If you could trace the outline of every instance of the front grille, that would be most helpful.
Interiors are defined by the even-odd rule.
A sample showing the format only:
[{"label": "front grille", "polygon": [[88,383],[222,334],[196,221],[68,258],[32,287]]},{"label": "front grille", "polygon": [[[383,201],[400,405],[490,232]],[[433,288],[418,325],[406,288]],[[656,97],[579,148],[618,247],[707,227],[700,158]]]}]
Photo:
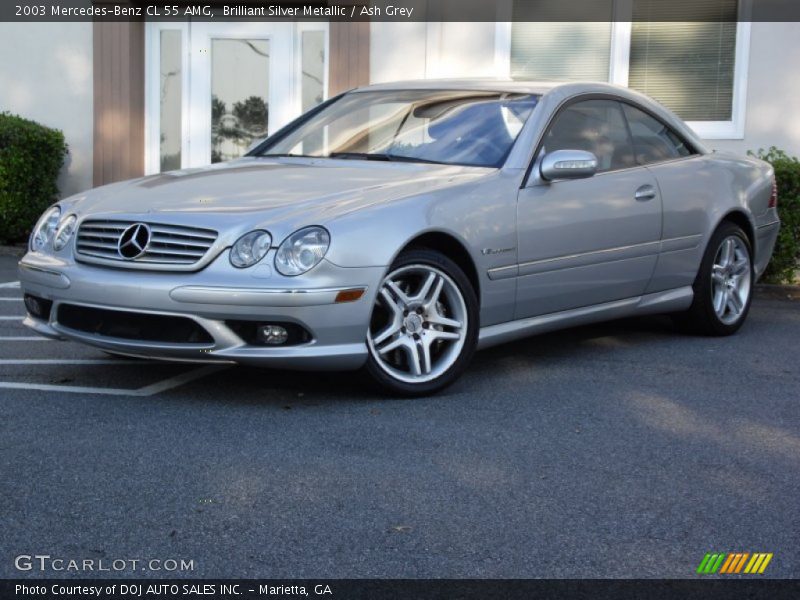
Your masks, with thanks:
[{"label": "front grille", "polygon": [[69,304],[63,304],[58,307],[57,320],[59,324],[67,328],[91,334],[113,338],[149,342],[187,344],[213,344],[213,339],[208,332],[193,320],[185,317],[162,315],[103,309]]},{"label": "front grille", "polygon": [[191,265],[203,258],[217,238],[217,232],[213,230],[176,225],[169,225],[144,222],[148,227],[150,232],[149,242],[140,256],[132,259],[124,258],[119,251],[119,239],[127,229],[139,222],[110,220],[87,220],[82,223],[77,234],[76,245],[77,253],[82,256],[117,261],[124,263],[144,263],[176,265]]}]

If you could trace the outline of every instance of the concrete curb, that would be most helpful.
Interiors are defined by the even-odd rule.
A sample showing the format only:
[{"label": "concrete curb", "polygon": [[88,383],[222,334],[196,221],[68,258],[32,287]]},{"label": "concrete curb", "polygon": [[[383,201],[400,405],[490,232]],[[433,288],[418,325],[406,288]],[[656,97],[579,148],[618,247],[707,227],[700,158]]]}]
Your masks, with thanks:
[{"label": "concrete curb", "polygon": [[763,284],[756,284],[755,288],[757,293],[760,295],[783,299],[800,300],[800,285]]},{"label": "concrete curb", "polygon": [[23,246],[12,246],[0,245],[0,256],[10,256],[21,257],[25,254],[26,248]]}]

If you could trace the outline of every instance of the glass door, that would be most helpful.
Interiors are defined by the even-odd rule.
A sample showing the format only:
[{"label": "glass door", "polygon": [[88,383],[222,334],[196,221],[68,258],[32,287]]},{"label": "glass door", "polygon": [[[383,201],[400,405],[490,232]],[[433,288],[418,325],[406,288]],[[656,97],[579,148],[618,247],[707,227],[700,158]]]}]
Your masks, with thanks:
[{"label": "glass door", "polygon": [[198,165],[230,160],[243,155],[252,142],[276,130],[292,119],[295,93],[291,66],[294,62],[291,25],[263,23],[193,23],[190,36],[191,104],[189,117],[190,139],[190,165]]},{"label": "glass door", "polygon": [[270,39],[246,39],[212,38],[210,50],[211,56],[211,162],[216,163],[240,157],[253,141],[267,136],[269,128],[269,89]]},{"label": "glass door", "polygon": [[241,156],[253,142],[276,130],[325,99],[328,82],[327,55],[327,23],[212,22],[194,23],[151,22],[147,26],[146,85],[146,142],[145,171],[149,174],[229,160]]}]

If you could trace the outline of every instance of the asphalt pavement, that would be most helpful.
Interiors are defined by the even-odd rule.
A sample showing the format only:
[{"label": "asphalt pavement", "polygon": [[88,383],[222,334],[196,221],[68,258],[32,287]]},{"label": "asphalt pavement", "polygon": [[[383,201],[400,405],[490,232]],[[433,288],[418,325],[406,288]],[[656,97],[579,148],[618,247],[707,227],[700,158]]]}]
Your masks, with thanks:
[{"label": "asphalt pavement", "polygon": [[[42,554],[67,560],[144,561],[106,574],[124,576],[376,578],[692,577],[706,552],[767,552],[775,554],[763,577],[800,577],[800,407],[800,303],[779,292],[757,294],[747,324],[734,338],[718,339],[682,335],[663,317],[627,320],[535,337],[479,353],[465,377],[443,393],[426,399],[404,400],[381,396],[361,375],[301,373],[230,367],[220,369],[119,359],[73,343],[37,340],[21,326],[22,308],[13,258],[0,256],[0,523],[0,577],[88,577],[92,572],[16,569],[16,556]],[[191,569],[157,570],[167,560],[191,561]]]}]

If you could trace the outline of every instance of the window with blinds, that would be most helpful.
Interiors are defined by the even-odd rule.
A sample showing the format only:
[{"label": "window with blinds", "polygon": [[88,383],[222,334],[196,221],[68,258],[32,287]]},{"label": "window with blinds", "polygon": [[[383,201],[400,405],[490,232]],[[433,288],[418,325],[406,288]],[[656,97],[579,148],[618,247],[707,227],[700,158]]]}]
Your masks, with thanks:
[{"label": "window with blinds", "polygon": [[534,80],[580,80],[609,81],[613,19],[630,21],[631,32],[628,81],[618,81],[655,98],[689,122],[728,122],[733,120],[737,34],[738,0],[629,0],[633,13],[623,19],[615,11],[615,0],[600,0],[593,7],[606,21],[595,15],[590,22],[562,22],[555,20],[564,15],[566,0],[514,0],[511,29],[510,72],[512,78]]},{"label": "window with blinds", "polygon": [[[513,79],[542,80],[576,80],[607,81],[609,77],[613,0],[598,0],[594,10],[607,15],[606,21],[586,22],[560,22],[552,20],[564,14],[564,0],[515,0],[513,7],[513,19],[511,30],[510,74]],[[522,16],[542,19],[536,22],[518,21]]]},{"label": "window with blinds", "polygon": [[[653,0],[634,0],[630,55],[629,86],[655,98],[687,121],[730,121],[732,117],[738,0],[673,0],[669,3]],[[650,20],[654,18],[665,19],[686,19],[686,21]]]}]

